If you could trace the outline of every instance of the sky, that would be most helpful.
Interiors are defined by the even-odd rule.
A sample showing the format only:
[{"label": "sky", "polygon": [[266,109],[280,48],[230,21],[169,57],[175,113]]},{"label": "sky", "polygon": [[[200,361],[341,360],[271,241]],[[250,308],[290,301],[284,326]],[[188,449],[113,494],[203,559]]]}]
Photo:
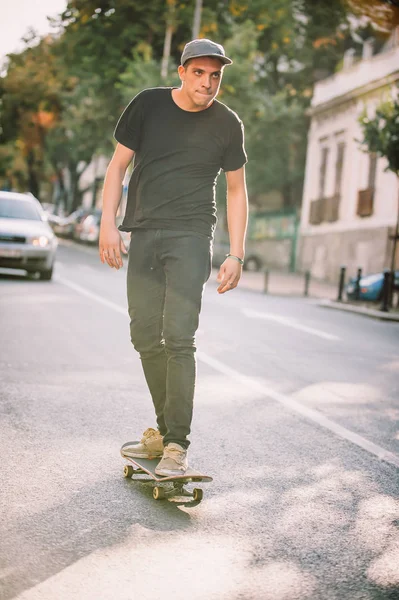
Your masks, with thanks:
[{"label": "sky", "polygon": [[41,36],[54,31],[51,27],[46,18],[48,16],[55,16],[60,13],[66,8],[67,0],[0,0],[0,63],[3,62],[7,53],[23,50],[24,44],[21,39],[27,32],[31,26],[38,31]]}]

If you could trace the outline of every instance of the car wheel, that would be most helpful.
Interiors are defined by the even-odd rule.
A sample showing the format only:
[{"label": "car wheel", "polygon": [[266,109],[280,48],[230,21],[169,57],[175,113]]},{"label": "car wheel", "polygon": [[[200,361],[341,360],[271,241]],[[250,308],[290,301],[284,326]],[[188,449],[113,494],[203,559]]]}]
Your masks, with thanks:
[{"label": "car wheel", "polygon": [[251,272],[259,271],[261,267],[261,265],[260,260],[253,256],[245,260],[244,265],[244,269],[248,271],[253,271]]},{"label": "car wheel", "polygon": [[52,279],[53,271],[53,267],[49,268],[51,269],[45,269],[47,270],[40,271],[39,276],[40,280],[48,281]]}]

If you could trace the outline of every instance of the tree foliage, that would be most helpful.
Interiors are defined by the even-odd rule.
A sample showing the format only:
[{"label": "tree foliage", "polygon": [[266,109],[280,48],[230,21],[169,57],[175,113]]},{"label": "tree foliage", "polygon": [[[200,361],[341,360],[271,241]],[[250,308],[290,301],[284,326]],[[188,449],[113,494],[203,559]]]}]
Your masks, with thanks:
[{"label": "tree foliage", "polygon": [[393,171],[399,178],[399,101],[391,98],[378,106],[376,110],[374,118],[369,118],[366,110],[360,117],[360,122],[363,133],[363,138],[362,142],[368,151],[375,153],[382,157],[386,158],[388,164],[386,169]]},{"label": "tree foliage", "polygon": [[[14,174],[18,184],[29,189],[35,194],[39,194],[40,179],[45,161],[45,139],[48,132],[54,125],[60,112],[59,92],[63,84],[62,80],[57,69],[52,49],[52,38],[45,38],[39,45],[27,49],[21,54],[10,54],[10,62],[7,75],[2,82],[2,141],[8,143],[8,157],[21,158],[25,159],[26,165],[25,173],[18,168]],[[8,176],[12,178],[12,173],[8,170]]]},{"label": "tree foliage", "polygon": [[[53,22],[59,29],[58,35],[40,40],[30,39],[28,47],[19,54],[10,55],[7,74],[0,79],[1,118],[2,122],[0,184],[28,188],[40,196],[40,185],[55,177],[62,186],[69,186],[69,210],[79,203],[78,185],[79,177],[95,155],[112,153],[112,133],[120,113],[133,96],[142,89],[159,85],[178,85],[177,67],[184,44],[190,39],[195,3],[182,0],[69,0],[66,10]],[[251,201],[257,202],[260,196],[277,189],[287,206],[298,206],[301,198],[308,122],[306,114],[315,81],[335,72],[347,47],[370,36],[374,23],[379,35],[386,36],[397,15],[395,7],[381,0],[333,0],[327,3],[312,0],[204,0],[200,35],[223,43],[234,61],[234,66],[226,68],[220,99],[237,112],[245,124],[248,155],[248,184]],[[167,77],[161,78],[161,64],[167,23],[172,24],[171,52]],[[365,20],[351,21],[350,16],[354,12],[365,15]],[[169,20],[173,3],[173,23]],[[69,174],[66,181],[60,181],[65,173]]]},{"label": "tree foliage", "polygon": [[[363,136],[362,144],[366,151],[375,153],[380,156],[385,158],[388,162],[386,169],[391,171],[396,174],[399,186],[399,101],[391,97],[378,106],[375,112],[374,118],[369,118],[366,109],[360,118],[360,123],[362,128]],[[396,251],[397,245],[399,241],[399,196],[398,198],[398,210],[396,232],[392,248],[391,270],[395,271]],[[392,301],[392,290],[393,280],[391,277],[390,282],[390,298]]]}]

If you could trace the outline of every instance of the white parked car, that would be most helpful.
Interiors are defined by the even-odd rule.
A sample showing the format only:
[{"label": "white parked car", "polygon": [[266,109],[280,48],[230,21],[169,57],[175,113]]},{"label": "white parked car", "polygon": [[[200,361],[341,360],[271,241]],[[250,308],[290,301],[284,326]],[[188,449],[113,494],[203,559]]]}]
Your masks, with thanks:
[{"label": "white parked car", "polygon": [[75,228],[75,237],[80,241],[97,244],[99,239],[100,228],[101,218],[101,213],[102,212],[98,211],[91,214],[89,214],[81,220],[80,227]]},{"label": "white parked car", "polygon": [[0,268],[19,269],[32,273],[38,272],[41,279],[49,281],[52,277],[58,241],[47,221],[46,215],[39,201],[30,194],[0,191]]},{"label": "white parked car", "polygon": [[[96,210],[96,211],[84,217],[75,229],[74,235],[75,239],[92,244],[98,244],[99,240],[102,211]],[[127,250],[129,249],[130,241],[130,233],[120,231],[121,238]],[[122,222],[123,218],[120,216],[116,217],[117,228]]]}]

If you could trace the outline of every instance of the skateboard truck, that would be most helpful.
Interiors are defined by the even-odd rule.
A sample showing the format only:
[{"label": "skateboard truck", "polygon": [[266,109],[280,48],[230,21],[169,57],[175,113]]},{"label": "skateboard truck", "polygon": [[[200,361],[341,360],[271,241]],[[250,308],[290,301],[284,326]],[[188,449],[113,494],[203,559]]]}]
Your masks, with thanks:
[{"label": "skateboard truck", "polygon": [[200,488],[194,488],[192,492],[186,489],[185,488],[183,483],[180,484],[175,482],[171,490],[167,490],[167,489],[161,486],[154,486],[153,491],[153,496],[155,500],[160,500],[165,498],[178,497],[192,497],[196,501],[201,501],[203,497],[203,490]]},{"label": "skateboard truck", "polygon": [[[125,465],[123,473],[126,478],[131,478],[135,475],[143,474],[148,475],[155,483],[153,490],[153,499],[158,500],[167,499],[175,497],[188,497],[197,502],[201,501],[203,497],[203,490],[195,487],[192,491],[185,488],[185,484],[205,481],[208,482],[212,481],[212,477],[204,475],[199,472],[189,468],[184,474],[166,477],[159,476],[155,473],[155,469],[160,461],[160,457],[152,459],[134,458],[124,455],[121,450],[122,457],[130,463]],[[172,484],[166,488],[165,484]]]}]

